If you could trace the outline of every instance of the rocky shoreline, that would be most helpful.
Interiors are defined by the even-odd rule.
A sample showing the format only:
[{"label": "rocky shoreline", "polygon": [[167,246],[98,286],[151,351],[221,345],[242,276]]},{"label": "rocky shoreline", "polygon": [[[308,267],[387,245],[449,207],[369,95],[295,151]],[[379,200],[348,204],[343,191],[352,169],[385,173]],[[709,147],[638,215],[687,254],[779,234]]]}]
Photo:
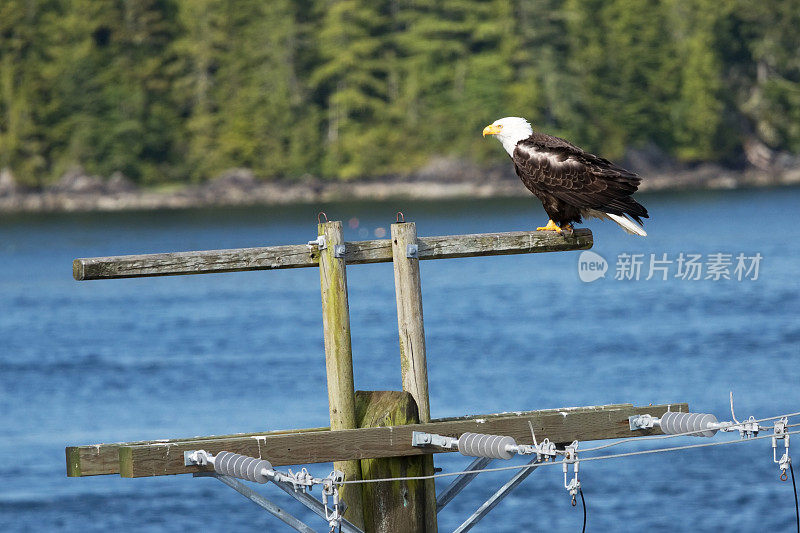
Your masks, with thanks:
[{"label": "rocky shoreline", "polygon": [[[377,200],[398,199],[431,200],[465,198],[527,197],[529,193],[507,166],[486,168],[467,165],[457,160],[439,159],[412,175],[345,181],[327,181],[309,177],[297,180],[260,181],[248,169],[234,169],[204,184],[181,186],[169,191],[140,188],[117,172],[108,179],[88,175],[79,168],[68,172],[56,184],[37,190],[18,185],[8,169],[0,169],[0,213],[104,211],[168,209],[204,207],[320,203],[341,200]],[[710,163],[690,168],[642,168],[649,166],[633,161],[628,165],[644,176],[640,191],[731,189],[745,187],[784,186],[800,184],[800,160],[794,158],[766,168],[750,167],[744,170],[730,170]]]}]

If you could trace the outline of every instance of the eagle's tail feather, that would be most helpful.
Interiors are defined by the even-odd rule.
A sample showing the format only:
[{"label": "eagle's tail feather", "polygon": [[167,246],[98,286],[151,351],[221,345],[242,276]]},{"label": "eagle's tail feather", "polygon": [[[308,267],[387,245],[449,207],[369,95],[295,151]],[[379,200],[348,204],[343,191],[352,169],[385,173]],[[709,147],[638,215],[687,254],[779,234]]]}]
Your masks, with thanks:
[{"label": "eagle's tail feather", "polygon": [[637,235],[642,236],[647,236],[646,231],[640,225],[624,216],[617,215],[610,213],[606,213],[606,215],[619,225],[628,233]]}]

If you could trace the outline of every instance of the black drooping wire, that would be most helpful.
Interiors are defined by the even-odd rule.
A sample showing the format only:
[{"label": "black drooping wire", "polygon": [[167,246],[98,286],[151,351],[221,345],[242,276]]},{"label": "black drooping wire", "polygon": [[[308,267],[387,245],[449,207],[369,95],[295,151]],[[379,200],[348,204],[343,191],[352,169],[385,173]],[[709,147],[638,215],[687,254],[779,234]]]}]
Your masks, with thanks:
[{"label": "black drooping wire", "polygon": [[[587,517],[587,513],[586,509],[584,496],[582,492],[582,489],[579,488],[579,492],[581,499],[583,511],[583,524],[582,533],[586,533],[585,532]],[[793,480],[794,482],[794,478],[793,476]]]},{"label": "black drooping wire", "polygon": [[794,473],[793,472],[793,468],[791,462],[789,462],[790,471],[791,475],[794,492],[796,511],[796,521],[797,529],[798,533],[800,533],[800,508],[798,505],[798,499],[796,486]]}]

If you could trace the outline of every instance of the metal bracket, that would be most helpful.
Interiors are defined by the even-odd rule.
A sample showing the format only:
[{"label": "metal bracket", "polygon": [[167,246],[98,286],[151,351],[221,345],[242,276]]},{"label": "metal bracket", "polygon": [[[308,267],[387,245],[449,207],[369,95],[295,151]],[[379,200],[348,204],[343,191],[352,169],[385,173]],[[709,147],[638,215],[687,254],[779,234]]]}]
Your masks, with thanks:
[{"label": "metal bracket", "polygon": [[719,428],[722,432],[738,431],[741,439],[748,439],[757,437],[762,428],[752,415],[746,420],[742,422],[734,420],[735,424]]},{"label": "metal bracket", "polygon": [[658,419],[648,414],[642,415],[635,415],[629,417],[629,426],[631,431],[642,429],[648,429],[653,428],[655,423]]},{"label": "metal bracket", "polygon": [[[789,454],[790,436],[786,432],[788,422],[788,418],[784,417],[774,423],[774,433],[772,437],[773,459],[774,463],[778,464],[779,468],[781,472],[780,478],[783,482],[787,480],[786,470],[789,468],[792,461]],[[777,456],[777,439],[783,439],[785,451],[783,455],[779,458]]]},{"label": "metal bracket", "polygon": [[[564,458],[562,461],[562,469],[564,477],[564,487],[568,492],[571,497],[571,503],[573,507],[576,506],[576,496],[581,488],[581,484],[578,477],[579,471],[579,461],[577,455],[578,441],[574,441],[571,445],[565,447],[565,453]],[[573,477],[569,482],[567,481],[568,467],[569,463],[573,465]]]},{"label": "metal bracket", "polygon": [[536,453],[540,462],[548,461],[555,458],[557,454],[556,445],[547,438],[546,438],[541,442],[536,444],[535,446],[519,445],[521,449],[519,453],[527,454],[532,453]]},{"label": "metal bracket", "polygon": [[327,246],[326,240],[324,235],[320,235],[314,240],[308,241],[308,245],[310,246],[317,245],[319,250],[324,250]]},{"label": "metal bracket", "polygon": [[208,477],[214,477],[235,490],[257,505],[271,514],[295,530],[304,533],[314,533],[313,529],[293,515],[285,511],[280,507],[236,478],[222,475],[209,473]]},{"label": "metal bracket", "polygon": [[[248,457],[238,454],[231,454],[237,457],[234,469],[223,468],[223,470],[232,471],[233,475],[222,474],[219,470],[212,472],[195,472],[194,477],[215,477],[227,485],[236,490],[296,530],[306,533],[313,533],[312,529],[302,522],[241,482],[239,478],[262,483],[271,482],[328,522],[332,532],[337,529],[346,533],[362,533],[364,532],[342,517],[347,505],[340,499],[339,486],[344,480],[344,474],[336,469],[324,478],[313,477],[305,467],[295,473],[291,469],[286,473],[271,471],[262,478],[256,479],[250,468],[242,469],[239,460]],[[214,456],[203,450],[184,451],[184,465],[214,465],[216,470],[218,455]],[[323,485],[323,493],[321,502],[312,497],[309,493],[315,484]],[[333,508],[328,508],[327,502],[329,497],[333,497]]]},{"label": "metal bracket", "polygon": [[454,533],[465,533],[470,530],[484,517],[494,508],[538,467],[537,462],[538,458],[532,458],[528,463],[525,468],[520,469],[514,476],[499,489],[487,500],[468,518],[457,528],[454,531]]},{"label": "metal bracket", "polygon": [[463,490],[478,474],[476,471],[485,469],[493,460],[492,458],[482,457],[478,457],[468,465],[465,470],[472,473],[461,474],[437,496],[437,513],[439,512]]},{"label": "metal bracket", "polygon": [[188,451],[184,451],[184,466],[204,466],[208,464],[208,453],[204,450],[190,450]]},{"label": "metal bracket", "polygon": [[334,257],[337,258],[344,258],[345,256],[345,244],[335,244],[334,247]]},{"label": "metal bracket", "polygon": [[409,258],[418,258],[418,253],[419,249],[418,244],[413,243],[415,244],[407,244],[406,251],[406,257]]},{"label": "metal bracket", "polygon": [[449,449],[458,446],[458,439],[456,438],[423,432],[413,431],[412,434],[412,446],[416,447],[435,446]]}]

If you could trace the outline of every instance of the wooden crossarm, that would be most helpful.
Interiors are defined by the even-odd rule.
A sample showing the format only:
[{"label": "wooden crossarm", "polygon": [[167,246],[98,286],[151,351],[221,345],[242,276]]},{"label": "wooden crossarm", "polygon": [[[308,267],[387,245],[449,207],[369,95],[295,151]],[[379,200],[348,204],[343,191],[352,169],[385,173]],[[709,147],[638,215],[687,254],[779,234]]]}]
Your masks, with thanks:
[{"label": "wooden crossarm", "polygon": [[[414,430],[457,437],[466,432],[508,435],[525,444],[532,443],[528,421],[532,423],[538,439],[548,438],[556,443],[567,443],[576,439],[582,441],[641,436],[660,433],[660,429],[629,431],[628,416],[648,414],[658,417],[668,410],[688,412],[687,403],[636,407],[625,404],[494,414],[436,420],[426,424],[330,431],[325,428],[303,429],[293,431],[177,440],[142,442],[67,448],[68,476],[79,476],[120,473],[122,477],[144,477],[198,472],[200,467],[183,465],[183,451],[201,449],[214,453],[224,450],[270,460],[275,466],[319,463],[346,460],[414,455],[443,451],[411,447],[411,435]],[[118,464],[114,464],[113,457],[118,456]]]},{"label": "wooden crossarm", "polygon": [[312,428],[253,433],[243,433],[226,435],[197,437],[180,439],[164,439],[144,441],[107,443],[66,447],[67,477],[83,477],[99,475],[119,474],[119,448],[125,446],[150,445],[159,443],[168,444],[180,442],[185,443],[222,439],[242,439],[255,436],[305,432],[329,431],[330,427]]},{"label": "wooden crossarm", "polygon": [[[262,270],[313,267],[319,265],[319,251],[315,245],[300,244],[266,247],[223,250],[198,251],[74,259],[73,275],[76,280],[92,280]],[[558,233],[532,231],[425,237],[418,239],[419,260],[580,250],[592,248],[593,238],[590,230],[582,228],[575,230],[572,236],[564,236]],[[348,264],[366,264],[392,261],[392,248],[390,239],[345,242],[345,259]]]}]

